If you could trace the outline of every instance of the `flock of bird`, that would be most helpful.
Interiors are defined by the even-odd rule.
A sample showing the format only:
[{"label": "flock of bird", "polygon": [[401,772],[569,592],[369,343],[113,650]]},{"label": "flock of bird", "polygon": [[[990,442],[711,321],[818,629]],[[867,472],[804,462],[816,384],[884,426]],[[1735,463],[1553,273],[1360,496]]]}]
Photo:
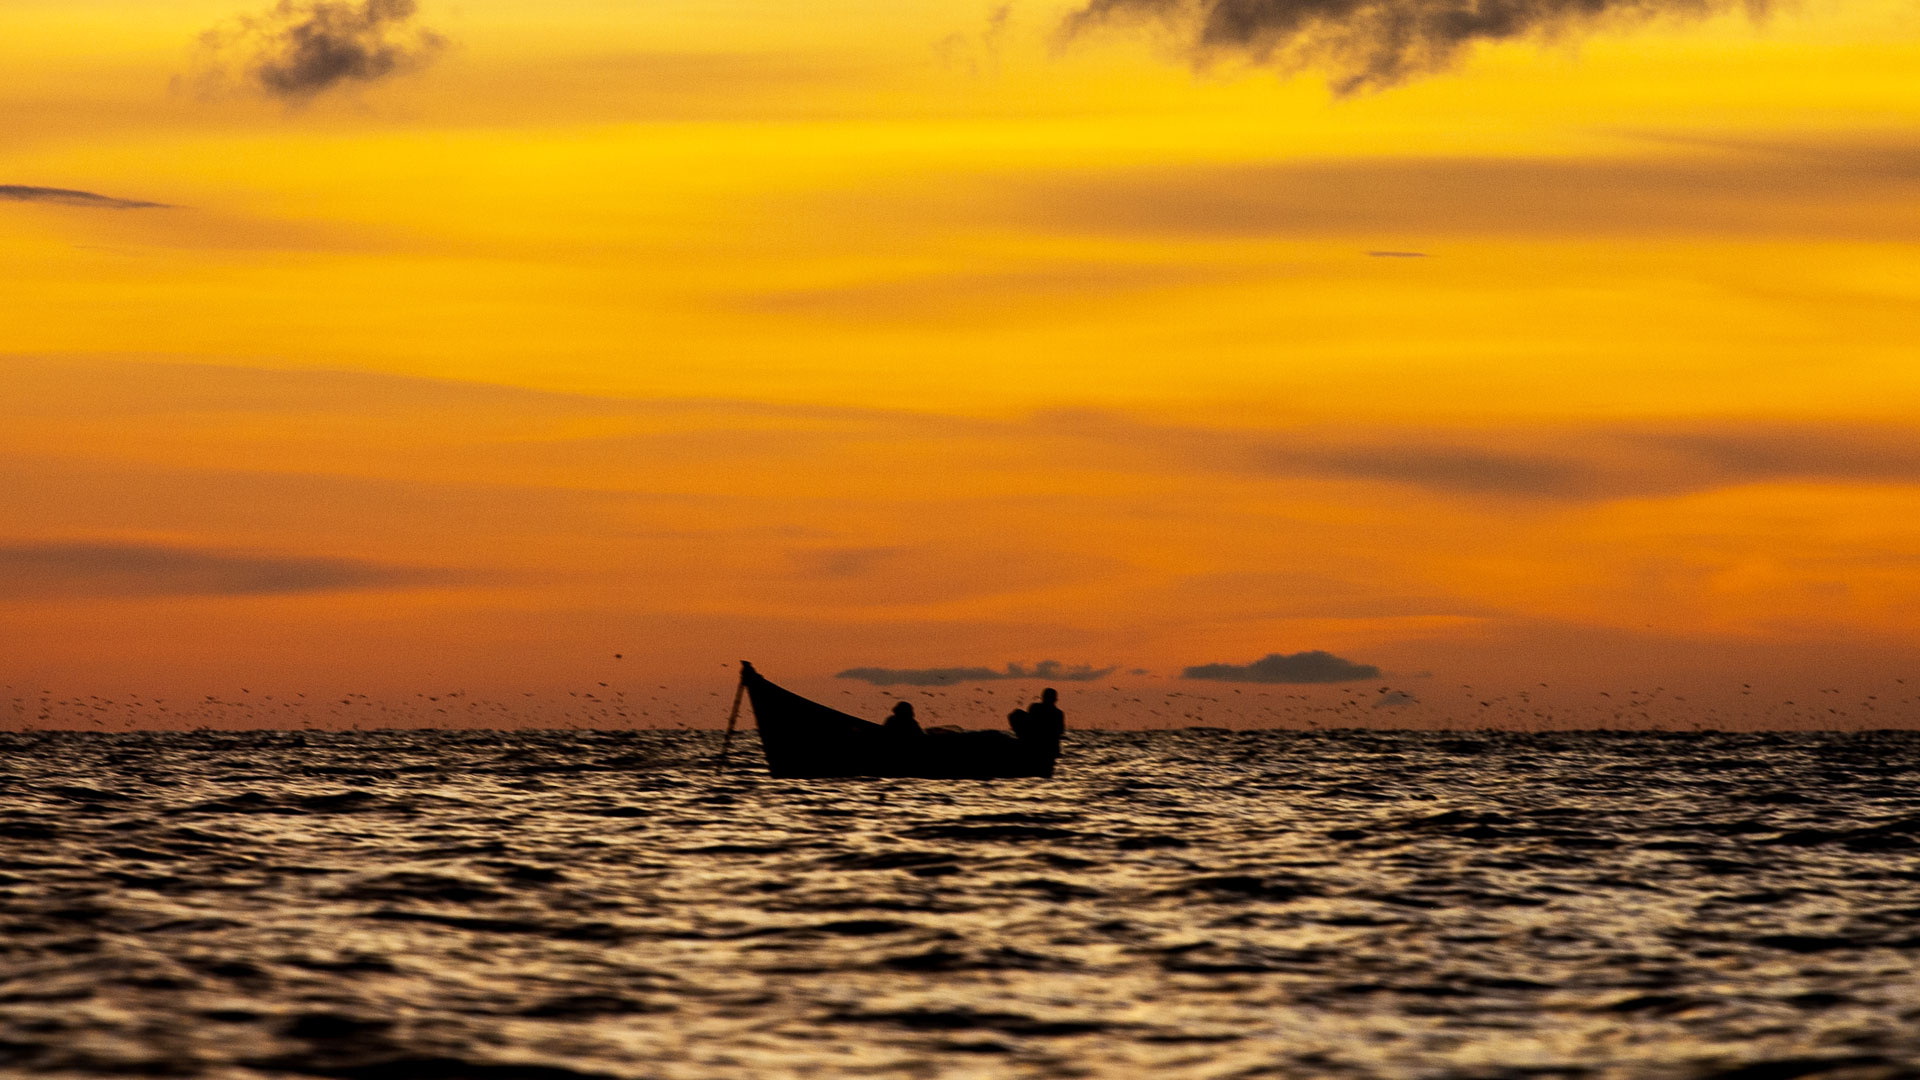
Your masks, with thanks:
[{"label": "flock of bird", "polygon": [[[1412,688],[1373,684],[1157,688],[1147,681],[1131,685],[1061,684],[1071,726],[1100,729],[1182,728],[1638,729],[1705,730],[1907,727],[1920,715],[1920,696],[1905,695],[1905,679],[1896,678],[1879,693],[1846,693],[1836,687],[1791,697],[1759,695],[1750,683],[1697,701],[1663,687],[1554,694],[1548,685],[1492,693],[1464,683],[1442,689],[1421,678]],[[0,729],[305,729],[316,730],[445,727],[477,729],[700,729],[724,725],[731,688],[689,692],[662,684],[641,688],[609,678],[579,689],[483,698],[461,689],[405,695],[264,693],[241,687],[237,694],[174,698],[130,694],[56,696],[52,690],[5,687]],[[841,688],[834,705],[856,715],[883,717],[895,700],[911,700],[924,723],[994,726],[1038,692],[1039,683],[1013,682],[1001,685]]]}]

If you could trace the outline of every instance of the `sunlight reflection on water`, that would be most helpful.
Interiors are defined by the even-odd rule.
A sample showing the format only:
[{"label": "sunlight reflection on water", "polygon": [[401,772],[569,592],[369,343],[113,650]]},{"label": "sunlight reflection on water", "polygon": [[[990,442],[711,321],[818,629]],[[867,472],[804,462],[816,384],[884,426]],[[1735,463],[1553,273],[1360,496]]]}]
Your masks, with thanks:
[{"label": "sunlight reflection on water", "polygon": [[1207,732],[1075,733],[1058,780],[793,782],[760,775],[750,739],[730,776],[710,777],[714,736],[678,733],[0,734],[0,1065],[22,1074],[388,1077],[1041,1076],[1899,1076],[1920,1069],[1919,737],[1908,734],[1680,735]]}]

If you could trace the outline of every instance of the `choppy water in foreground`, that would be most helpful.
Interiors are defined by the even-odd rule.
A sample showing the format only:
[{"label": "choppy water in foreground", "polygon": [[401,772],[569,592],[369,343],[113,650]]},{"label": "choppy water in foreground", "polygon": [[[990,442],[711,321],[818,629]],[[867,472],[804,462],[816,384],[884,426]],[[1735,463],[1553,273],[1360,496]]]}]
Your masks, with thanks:
[{"label": "choppy water in foreground", "polygon": [[765,778],[750,740],[738,772],[715,782],[704,763],[712,738],[686,734],[392,732],[333,734],[0,735],[0,1069],[14,1075],[408,1078],[955,1077],[1882,1077],[1920,1074],[1920,735],[1075,733],[1057,781],[792,783]]}]

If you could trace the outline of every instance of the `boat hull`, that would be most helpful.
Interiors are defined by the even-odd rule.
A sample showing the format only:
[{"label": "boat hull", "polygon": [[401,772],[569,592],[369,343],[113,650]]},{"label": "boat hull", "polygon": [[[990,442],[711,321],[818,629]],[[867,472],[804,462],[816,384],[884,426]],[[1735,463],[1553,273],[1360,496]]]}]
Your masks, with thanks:
[{"label": "boat hull", "polygon": [[944,779],[983,779],[1051,776],[1058,756],[1059,742],[1024,740],[1002,731],[938,731],[903,737],[887,731],[880,725],[835,710],[776,686],[743,662],[742,677],[771,775],[781,778],[840,778],[885,777]]}]

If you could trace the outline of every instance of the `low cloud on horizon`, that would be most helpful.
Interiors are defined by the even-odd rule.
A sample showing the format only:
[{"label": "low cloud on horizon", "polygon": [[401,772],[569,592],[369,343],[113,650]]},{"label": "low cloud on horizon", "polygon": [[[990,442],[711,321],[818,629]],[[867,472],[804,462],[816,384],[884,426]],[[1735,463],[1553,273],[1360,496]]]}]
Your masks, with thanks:
[{"label": "low cloud on horizon", "polygon": [[961,683],[1024,679],[1064,682],[1084,682],[1096,680],[1112,673],[1116,667],[1095,668],[1090,665],[1064,665],[1057,661],[1043,660],[1030,667],[1011,662],[1002,670],[980,667],[951,667],[912,669],[894,669],[874,667],[851,668],[837,673],[835,677],[864,681],[876,685],[947,686]]},{"label": "low cloud on horizon", "polygon": [[451,570],[390,564],[354,558],[267,554],[155,544],[104,541],[0,542],[0,600],[20,600],[181,597],[240,597],[364,589],[420,587],[455,583],[462,578]]},{"label": "low cloud on horizon", "polygon": [[1181,674],[1185,679],[1237,682],[1286,684],[1334,683],[1378,678],[1382,674],[1377,666],[1355,663],[1321,650],[1314,650],[1291,654],[1272,654],[1248,664],[1219,663],[1187,667]]}]

